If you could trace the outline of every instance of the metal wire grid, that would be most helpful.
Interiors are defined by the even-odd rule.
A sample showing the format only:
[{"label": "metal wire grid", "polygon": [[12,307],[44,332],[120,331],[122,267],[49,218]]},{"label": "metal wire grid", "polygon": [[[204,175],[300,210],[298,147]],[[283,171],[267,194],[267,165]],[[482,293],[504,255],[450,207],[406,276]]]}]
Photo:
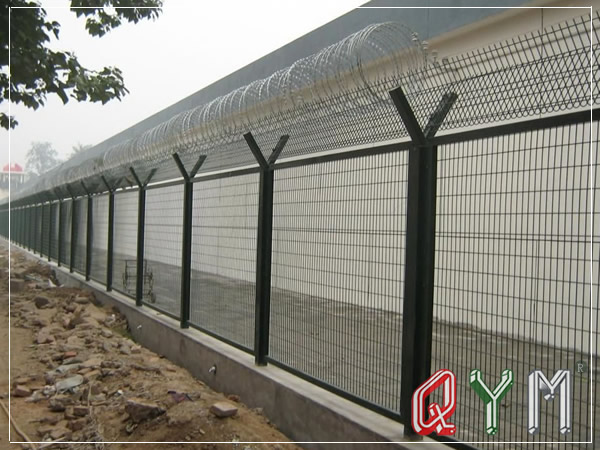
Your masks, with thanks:
[{"label": "metal wire grid", "polygon": [[60,230],[59,229],[59,202],[54,202],[50,204],[50,229],[51,227],[50,236],[50,258],[54,261],[58,261],[58,243]]},{"label": "metal wire grid", "polygon": [[62,246],[60,250],[60,258],[62,263],[66,266],[70,266],[71,233],[72,223],[73,201],[70,199],[63,200],[62,214],[60,221],[61,225],[60,229]]},{"label": "metal wire grid", "polygon": [[126,190],[115,192],[114,219],[113,247],[113,289],[131,297],[135,298],[135,279],[128,276],[134,274],[128,268],[136,261],[137,249],[138,207],[138,190]]},{"label": "metal wire grid", "polygon": [[39,205],[35,204],[33,207],[31,213],[31,220],[30,224],[31,230],[31,248],[33,252],[39,253],[39,238],[41,233],[40,228],[41,230],[41,223],[39,220]]},{"label": "metal wire grid", "polygon": [[[457,101],[446,117],[440,129],[447,130],[526,117],[534,115],[589,107],[590,93],[590,68],[599,65],[600,47],[590,41],[590,25],[596,44],[598,40],[598,28],[600,24],[600,17],[596,11],[593,16],[587,15],[575,18],[480,49],[447,59],[429,66],[423,71],[420,89],[409,92],[411,104],[423,126],[435,108],[442,94],[451,91],[458,95]],[[594,49],[590,62],[590,45]],[[598,103],[600,99],[596,96],[593,102]]]},{"label": "metal wire grid", "polygon": [[29,247],[28,246],[27,228],[25,224],[27,223],[28,212],[29,208],[24,206],[20,207],[19,222],[18,228],[15,231],[17,235],[19,243],[25,248]]},{"label": "metal wire grid", "polygon": [[[590,143],[590,123],[578,124],[439,147],[433,350],[432,371],[446,367],[456,373],[458,386],[457,411],[451,421],[457,425],[456,438],[464,441],[563,442],[591,441],[591,412],[589,373],[578,375],[576,362],[584,360],[589,365],[590,339],[598,340],[598,268],[600,236],[600,200],[598,184],[598,130],[595,122],[594,140]],[[533,437],[527,431],[527,377],[533,369],[541,369],[550,379],[557,369],[570,369],[573,375],[573,425],[571,434],[561,435],[558,430],[558,402],[541,402],[541,432]],[[513,369],[515,384],[502,402],[498,435],[492,437],[485,434],[484,405],[469,386],[469,371],[480,368],[488,385],[495,386],[503,369]],[[594,230],[590,228],[592,190],[594,194]],[[594,260],[594,280],[590,279],[590,257]],[[600,407],[596,401],[593,414],[598,418]],[[593,434],[600,436],[600,425],[596,424]],[[435,394],[430,401],[442,401]],[[591,238],[595,247],[591,256]],[[595,392],[599,387],[596,373]],[[591,155],[596,164],[591,167]],[[589,294],[593,285],[594,297]]]},{"label": "metal wire grid", "polygon": [[108,195],[101,195],[92,198],[92,245],[91,258],[90,277],[95,280],[102,283],[106,282],[107,260],[108,236]]},{"label": "metal wire grid", "polygon": [[0,234],[4,236],[9,236],[9,228],[14,229],[15,223],[14,217],[15,215],[13,210],[9,222],[9,212],[8,205],[4,206],[4,204],[0,209]]},{"label": "metal wire grid", "polygon": [[[25,208],[20,207],[15,209],[15,217],[11,216],[12,221],[10,231],[16,242],[20,245],[24,247],[25,245],[25,239],[24,234],[25,228],[23,224],[24,222]],[[8,210],[8,204],[6,208]],[[6,213],[8,217],[8,211]],[[8,228],[6,231],[8,232]]]},{"label": "metal wire grid", "polygon": [[[9,210],[7,205],[2,205],[0,208],[0,235],[5,236],[9,236],[9,228],[15,227],[16,219],[16,211],[12,210],[9,219]],[[11,234],[10,239],[15,239]]]},{"label": "metal wire grid", "polygon": [[29,207],[23,207],[21,208],[19,225],[20,229],[18,230],[19,238],[20,242],[22,243],[23,247],[28,247],[28,240],[27,227],[26,225],[28,217],[29,211]]},{"label": "metal wire grid", "polygon": [[41,230],[40,253],[47,256],[49,253],[49,203],[40,205]]},{"label": "metal wire grid", "polygon": [[[18,223],[18,218],[19,212],[17,208],[11,210],[9,215],[9,209],[8,205],[4,205],[0,207],[0,235],[6,236],[8,238],[13,242],[18,242],[18,238],[15,231],[19,228]],[[9,228],[13,232],[9,234]]]},{"label": "metal wire grid", "polygon": [[75,245],[75,251],[73,265],[73,269],[81,274],[85,274],[86,270],[87,225],[87,204],[88,206],[87,198],[79,198],[74,201],[76,202],[75,211],[76,216],[75,221],[76,226],[75,231],[75,238],[71,245]]},{"label": "metal wire grid", "polygon": [[[8,237],[15,243],[20,244],[20,216],[21,212],[20,208],[16,208],[9,212],[8,204],[4,207],[0,207],[0,230],[6,234],[3,235]],[[9,235],[9,229],[11,233]]]},{"label": "metal wire grid", "polygon": [[22,235],[23,244],[27,249],[31,249],[30,228],[31,206],[29,205],[23,208]]},{"label": "metal wire grid", "polygon": [[[6,233],[5,236],[9,236],[16,243],[22,245],[22,208],[16,208],[9,212],[9,208],[7,204],[6,206],[0,208],[0,212],[2,219],[1,225],[4,232]],[[10,230],[10,236],[9,233],[9,228]]]},{"label": "metal wire grid", "polygon": [[[23,245],[22,240],[22,216],[23,212],[22,208],[16,208],[9,212],[8,204],[4,208],[0,208],[1,213],[3,218],[2,226],[6,234],[5,235],[10,237],[16,244]],[[9,234],[9,228],[10,230],[10,236]]]},{"label": "metal wire grid", "polygon": [[255,295],[256,283],[256,249],[258,210],[258,173],[241,176],[211,180],[194,184],[194,198],[192,240],[191,303],[190,323],[250,350],[254,348]]},{"label": "metal wire grid", "polygon": [[[15,227],[10,229],[12,235],[15,236],[16,242],[23,247],[25,247],[25,239],[24,234],[25,228],[23,224],[24,223],[25,209],[24,207],[19,207],[15,209],[17,213],[16,216]],[[7,207],[8,210],[8,204]]]},{"label": "metal wire grid", "polygon": [[15,228],[11,228],[11,232],[16,236],[16,240],[21,246],[26,247],[25,239],[26,241],[25,235],[26,227],[24,226],[25,220],[26,208],[20,206],[17,210],[17,219],[15,223]]},{"label": "metal wire grid", "polygon": [[146,194],[146,205],[144,239],[144,257],[146,266],[144,281],[144,292],[149,294],[149,298],[144,300],[148,305],[168,313],[175,317],[180,317],[181,283],[182,224],[183,220],[183,184],[159,188],[149,189]]},{"label": "metal wire grid", "polygon": [[399,412],[401,366],[403,277],[404,271],[407,152],[395,153],[346,160],[275,171],[271,312],[270,359],[304,375],[393,412]]},{"label": "metal wire grid", "polygon": [[21,238],[23,242],[23,246],[28,249],[30,249],[30,226],[29,228],[30,210],[31,209],[30,205],[22,207]]},{"label": "metal wire grid", "polygon": [[34,217],[35,221],[33,222],[34,244],[34,249],[35,253],[41,254],[42,250],[42,232],[43,228],[42,213],[42,204],[36,204],[34,211]]},{"label": "metal wire grid", "polygon": [[26,227],[26,234],[28,242],[28,249],[33,252],[35,252],[35,247],[36,243],[35,234],[36,225],[35,225],[37,209],[37,205],[33,204],[28,208],[29,210],[27,214],[27,219],[25,227]]},{"label": "metal wire grid", "polygon": [[32,238],[33,218],[33,206],[29,205],[26,209],[26,217],[24,223],[24,238],[27,243],[28,250],[31,250],[33,245]]}]

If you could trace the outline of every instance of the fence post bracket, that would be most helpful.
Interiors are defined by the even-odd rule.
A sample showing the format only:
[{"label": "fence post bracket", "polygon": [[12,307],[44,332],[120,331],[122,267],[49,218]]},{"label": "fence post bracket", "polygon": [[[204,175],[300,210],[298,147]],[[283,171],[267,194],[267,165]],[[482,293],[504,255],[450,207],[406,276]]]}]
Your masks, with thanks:
[{"label": "fence post bracket", "polygon": [[189,174],[178,154],[174,153],[172,156],[184,180],[183,213],[182,248],[182,255],[180,305],[180,328],[189,328],[189,324],[191,308],[191,262],[192,254],[191,250],[192,244],[193,183],[192,181],[198,171],[206,159],[206,155],[201,155],[197,160]]},{"label": "fence post bracket", "polygon": [[248,132],[243,136],[260,167],[259,196],[257,239],[256,284],[255,324],[254,352],[256,365],[266,365],[269,346],[270,309],[272,238],[274,175],[274,166],[289,138],[289,135],[282,135],[269,157],[265,159],[252,134]]},{"label": "fence post bracket", "polygon": [[416,435],[411,426],[411,404],[413,391],[430,376],[432,339],[435,235],[437,160],[437,147],[431,142],[457,98],[456,94],[451,93],[444,96],[429,119],[426,128],[422,129],[401,87],[390,91],[390,95],[412,141],[413,145],[409,152],[406,235],[405,288],[404,292],[401,381],[400,416],[405,425],[405,434],[412,436]]}]

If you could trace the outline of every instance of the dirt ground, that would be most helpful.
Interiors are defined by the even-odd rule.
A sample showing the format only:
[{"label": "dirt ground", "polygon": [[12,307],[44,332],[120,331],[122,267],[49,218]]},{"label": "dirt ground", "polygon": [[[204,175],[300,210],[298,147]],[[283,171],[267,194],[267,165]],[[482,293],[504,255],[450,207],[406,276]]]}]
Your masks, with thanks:
[{"label": "dirt ground", "polygon": [[[3,245],[0,253],[0,299],[0,399],[7,408],[9,389],[11,393],[11,414],[19,429],[25,433],[30,441],[44,444],[8,444],[8,416],[0,410],[0,449],[34,448],[114,450],[129,449],[159,450],[164,448],[207,449],[235,448],[240,450],[261,449],[298,449],[269,422],[259,409],[250,410],[235,393],[222,394],[214,392],[183,369],[132,341],[128,333],[126,320],[116,311],[105,309],[96,303],[92,292],[56,286],[48,265],[27,260],[18,252],[12,252],[10,355],[11,387],[8,375],[9,300],[8,295],[8,249]],[[222,409],[238,408],[234,415],[220,419],[213,410],[214,403],[225,402]],[[23,441],[13,426],[11,430],[11,441]],[[134,443],[143,442],[179,442],[171,445]],[[243,444],[256,441],[277,442],[273,444]],[[230,442],[226,444],[196,443],[191,442]]]}]

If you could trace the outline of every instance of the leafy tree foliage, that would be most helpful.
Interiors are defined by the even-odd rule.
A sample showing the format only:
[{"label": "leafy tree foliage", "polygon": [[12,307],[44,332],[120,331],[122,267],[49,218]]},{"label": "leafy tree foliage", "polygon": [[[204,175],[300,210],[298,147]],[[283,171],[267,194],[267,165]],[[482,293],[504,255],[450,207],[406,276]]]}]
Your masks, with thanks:
[{"label": "leafy tree foliage", "polygon": [[71,153],[69,154],[68,159],[69,159],[78,154],[85,151],[93,146],[91,145],[84,145],[79,142],[74,147],[73,145]]},{"label": "leafy tree foliage", "polygon": [[40,175],[50,170],[61,162],[56,151],[50,142],[32,142],[31,146],[26,155],[27,166],[27,170],[31,173],[38,175]]},{"label": "leafy tree foliage", "polygon": [[[24,0],[8,0],[0,13],[0,104],[9,100],[9,93],[12,102],[34,109],[44,104],[48,95],[55,94],[66,104],[70,98],[80,101],[100,102],[104,104],[113,99],[121,99],[128,91],[125,87],[121,71],[115,67],[105,67],[99,70],[93,70],[86,68],[80,64],[75,54],[68,51],[57,51],[47,48],[52,37],[59,38],[60,23],[47,20],[46,12],[36,1]],[[85,19],[85,27],[90,35],[100,37],[125,22],[136,23],[144,19],[156,19],[161,12],[162,0],[71,0],[71,9],[77,16]],[[4,128],[14,127],[18,124],[15,119],[1,111],[0,116],[0,125]],[[10,6],[10,57],[9,62],[9,10]],[[8,74],[10,69],[10,84]]]}]

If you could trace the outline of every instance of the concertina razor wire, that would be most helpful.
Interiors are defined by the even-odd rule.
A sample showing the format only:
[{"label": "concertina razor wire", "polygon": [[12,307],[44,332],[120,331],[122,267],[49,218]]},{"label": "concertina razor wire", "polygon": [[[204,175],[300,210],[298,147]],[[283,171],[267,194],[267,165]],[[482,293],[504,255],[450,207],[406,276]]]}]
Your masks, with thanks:
[{"label": "concertina razor wire", "polygon": [[[389,98],[389,90],[401,85],[419,119],[423,121],[430,115],[441,96],[450,89],[458,94],[458,100],[441,129],[455,128],[584,106],[589,102],[589,77],[590,15],[566,21],[458,56],[438,60],[437,55],[406,26],[393,22],[373,24],[314,54],[302,59],[264,79],[260,79],[200,106],[180,113],[134,138],[123,141],[109,148],[99,157],[89,158],[76,165],[64,164],[25,186],[14,198],[19,198],[78,182],[102,174],[117,176],[126,172],[130,166],[145,168],[156,167],[171,159],[173,152],[182,155],[207,155],[212,164],[204,164],[208,170],[254,163],[241,135],[249,131],[259,138],[286,133],[293,135],[285,154],[291,156],[407,136]],[[354,125],[379,121],[383,131],[352,131]],[[600,19],[597,12],[593,17],[593,33]],[[521,88],[527,88],[528,95],[514,95]],[[598,47],[594,45],[593,60],[598,61]]]}]

